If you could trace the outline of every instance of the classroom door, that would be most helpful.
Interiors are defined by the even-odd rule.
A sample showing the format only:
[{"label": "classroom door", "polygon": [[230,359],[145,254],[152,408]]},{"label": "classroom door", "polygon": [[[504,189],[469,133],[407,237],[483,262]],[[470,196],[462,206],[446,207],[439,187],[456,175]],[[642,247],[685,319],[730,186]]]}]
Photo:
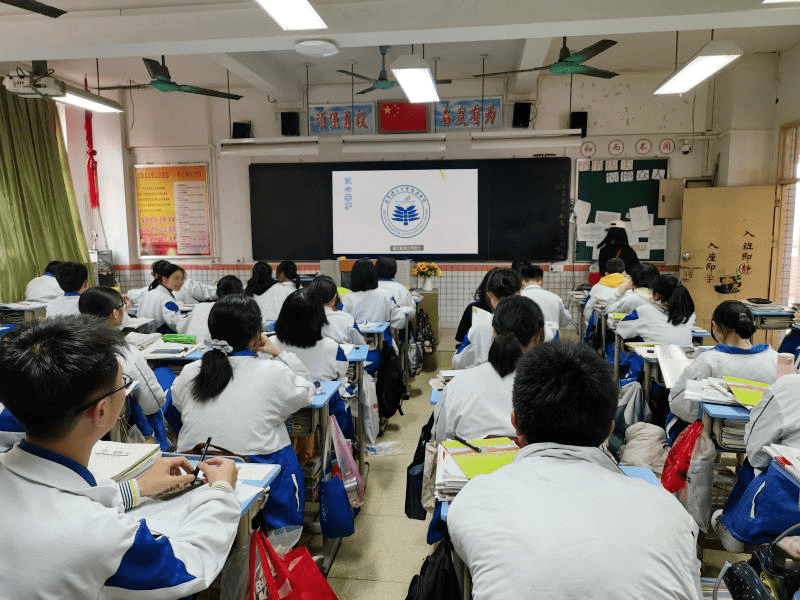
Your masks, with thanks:
[{"label": "classroom door", "polygon": [[698,326],[709,329],[713,308],[726,299],[768,298],[770,284],[771,260],[773,245],[776,193],[774,186],[749,187],[705,188],[689,188],[684,191],[681,250],[680,278],[689,290],[695,303]]}]

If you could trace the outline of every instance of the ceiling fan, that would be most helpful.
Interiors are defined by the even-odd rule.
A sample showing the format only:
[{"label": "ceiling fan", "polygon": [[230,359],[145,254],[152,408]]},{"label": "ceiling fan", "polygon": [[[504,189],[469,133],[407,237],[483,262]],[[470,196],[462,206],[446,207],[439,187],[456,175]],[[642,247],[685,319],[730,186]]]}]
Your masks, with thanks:
[{"label": "ceiling fan", "polygon": [[[356,94],[366,94],[375,90],[385,90],[393,88],[398,83],[388,79],[386,67],[386,54],[391,46],[379,46],[379,50],[381,54],[382,63],[380,72],[377,78],[371,78],[348,70],[338,69],[337,72],[353,77],[361,79],[370,82],[371,86],[360,91]],[[437,79],[436,84],[448,84],[452,83],[452,79]]]},{"label": "ceiling fan", "polygon": [[49,17],[56,18],[66,13],[67,11],[33,0],[0,0],[0,3],[7,4],[19,8],[44,15]]},{"label": "ceiling fan", "polygon": [[603,39],[577,52],[571,53],[566,44],[566,37],[563,37],[562,46],[559,53],[558,61],[546,66],[490,73],[474,75],[474,77],[485,77],[509,74],[548,70],[555,75],[577,74],[608,79],[615,77],[618,73],[583,65],[584,62],[615,45],[616,41],[607,39]]},{"label": "ceiling fan", "polygon": [[173,81],[169,71],[165,63],[165,58],[162,54],[161,62],[148,58],[143,58],[146,67],[151,78],[150,83],[144,84],[139,84],[133,83],[126,85],[109,86],[98,88],[102,90],[125,89],[138,89],[153,88],[165,92],[181,92],[238,100],[243,97],[241,95],[229,93],[188,85],[179,84]]}]

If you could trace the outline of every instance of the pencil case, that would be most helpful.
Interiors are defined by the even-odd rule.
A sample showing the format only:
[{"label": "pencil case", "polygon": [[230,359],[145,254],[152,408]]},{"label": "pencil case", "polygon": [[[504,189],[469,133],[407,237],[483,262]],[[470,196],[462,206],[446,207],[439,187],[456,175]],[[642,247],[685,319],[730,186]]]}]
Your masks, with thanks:
[{"label": "pencil case", "polygon": [[169,342],[185,344],[196,344],[196,337],[192,335],[182,334],[164,334],[161,339],[165,342]]}]

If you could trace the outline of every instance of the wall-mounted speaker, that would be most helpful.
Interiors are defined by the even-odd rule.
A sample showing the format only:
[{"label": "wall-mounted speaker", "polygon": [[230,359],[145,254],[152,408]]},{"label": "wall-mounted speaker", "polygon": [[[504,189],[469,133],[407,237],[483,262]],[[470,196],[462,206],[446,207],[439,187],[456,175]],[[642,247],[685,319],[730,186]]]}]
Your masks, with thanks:
[{"label": "wall-mounted speaker", "polygon": [[588,113],[584,111],[580,112],[570,112],[569,129],[581,129],[581,137],[586,137],[587,133],[587,129]]},{"label": "wall-mounted speaker", "polygon": [[234,122],[232,126],[232,138],[235,139],[252,138],[251,123],[248,121],[244,121],[242,122]]},{"label": "wall-mounted speaker", "polygon": [[513,108],[512,127],[517,128],[528,128],[530,124],[531,103],[527,102],[515,102]]},{"label": "wall-mounted speaker", "polygon": [[287,111],[285,112],[281,112],[281,135],[286,136],[300,136],[300,114],[296,111]]}]

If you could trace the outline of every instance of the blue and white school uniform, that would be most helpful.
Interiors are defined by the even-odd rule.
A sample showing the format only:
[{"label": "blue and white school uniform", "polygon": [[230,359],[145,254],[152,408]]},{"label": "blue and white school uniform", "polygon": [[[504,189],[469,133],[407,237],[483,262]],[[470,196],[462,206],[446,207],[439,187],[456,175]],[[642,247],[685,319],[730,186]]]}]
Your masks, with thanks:
[{"label": "blue and white school uniform", "polygon": [[392,300],[392,296],[386,290],[378,288],[365,291],[351,292],[342,297],[343,310],[352,315],[357,323],[370,322],[389,322],[392,328],[399,329],[405,327],[406,316],[400,307]]},{"label": "blue and white school uniform", "polygon": [[764,343],[747,349],[723,345],[719,345],[702,353],[686,367],[670,391],[669,401],[671,412],[683,421],[692,422],[700,417],[700,407],[698,401],[684,398],[687,381],[705,379],[710,377],[720,378],[726,375],[734,376],[770,384],[774,382],[778,356],[777,352]]},{"label": "blue and white school uniform", "polygon": [[0,453],[8,451],[14,444],[25,438],[25,432],[24,428],[21,424],[1,402],[0,404]]},{"label": "blue and white school uniform", "polygon": [[207,487],[192,492],[192,499],[176,535],[169,538],[151,532],[143,519],[137,518],[136,513],[124,513],[125,503],[120,486],[110,480],[97,481],[86,468],[73,460],[23,441],[0,457],[0,531],[4,532],[0,553],[0,591],[6,598],[73,599],[170,599],[188,596],[208,588],[222,569],[235,536],[240,518],[240,504],[235,494]]},{"label": "blue and white school uniform", "polygon": [[380,279],[378,283],[379,288],[383,289],[389,293],[395,303],[401,308],[409,319],[416,313],[416,304],[413,299],[409,290],[403,284],[392,279]]},{"label": "blue and white school uniform", "polygon": [[25,300],[35,302],[48,302],[60,296],[64,293],[57,281],[54,274],[47,272],[33,279],[27,284],[25,292]]},{"label": "blue and white school uniform", "polygon": [[530,284],[522,290],[521,295],[529,298],[535,302],[541,310],[544,318],[545,336],[544,341],[550,341],[556,338],[561,327],[565,327],[572,322],[571,316],[566,310],[561,297],[537,284]]},{"label": "blue and white school uniform", "polygon": [[644,342],[652,343],[673,344],[683,347],[690,347],[692,343],[692,331],[696,318],[694,313],[689,317],[686,323],[675,325],[669,322],[667,310],[660,304],[651,303],[640,306],[618,323],[616,333],[624,339],[641,337]]},{"label": "blue and white school uniform", "polygon": [[159,412],[165,403],[166,399],[166,394],[140,350],[133,344],[127,343],[122,346],[121,360],[123,372],[133,379],[138,384],[136,388],[131,394],[131,398],[135,400],[141,409],[144,415],[150,415]]},{"label": "blue and white school uniform", "polygon": [[490,348],[493,340],[492,331],[492,324],[493,314],[477,307],[473,307],[472,324],[468,332],[456,350],[452,360],[452,369],[464,369],[487,362]]},{"label": "blue and white school uniform", "polygon": [[200,370],[201,360],[187,364],[172,385],[173,404],[181,416],[182,426],[178,435],[177,448],[180,453],[189,450],[210,436],[213,444],[239,454],[249,456],[252,461],[281,464],[281,472],[271,486],[268,501],[262,513],[268,528],[278,528],[290,525],[303,525],[304,483],[303,473],[295,455],[285,423],[288,417],[310,404],[315,392],[314,386],[304,375],[308,373],[297,357],[284,351],[275,359],[259,359],[254,351],[233,352],[228,358],[234,375],[225,389],[216,397],[204,402],[197,401],[192,392],[192,385]]},{"label": "blue and white school uniform", "polygon": [[490,362],[461,371],[446,385],[443,393],[435,409],[433,436],[435,441],[440,442],[457,435],[465,439],[477,439],[492,435],[515,437],[516,432],[511,422],[512,396],[514,373],[501,377]]},{"label": "blue and white school uniform", "polygon": [[46,318],[58,316],[62,316],[79,315],[80,313],[78,306],[80,296],[80,292],[64,292],[62,295],[48,302],[46,306]]},{"label": "blue and white school uniform", "polygon": [[324,306],[325,314],[328,321],[327,325],[323,326],[322,335],[331,339],[340,344],[353,344],[360,345],[366,343],[360,332],[355,327],[355,320],[353,316],[347,312],[335,310],[328,306]]},{"label": "blue and white school uniform", "polygon": [[186,327],[188,323],[186,316],[181,314],[177,300],[171,290],[160,284],[146,292],[142,299],[137,315],[139,317],[154,319],[154,328],[161,333],[174,333]]},{"label": "blue and white school uniform", "polygon": [[277,319],[284,302],[289,295],[298,289],[294,282],[288,281],[274,284],[262,294],[253,296],[259,306],[261,311],[262,321],[273,321]]},{"label": "blue and white school uniform", "polygon": [[176,299],[183,304],[195,304],[216,299],[216,286],[203,283],[186,278],[181,288],[175,295]]},{"label": "blue and white school uniform", "polygon": [[652,303],[652,291],[648,288],[636,288],[628,291],[621,298],[607,307],[607,313],[623,313],[627,314],[632,312],[641,306],[647,304]]},{"label": "blue and white school uniform", "polygon": [[179,332],[195,336],[198,343],[202,343],[207,340],[210,341],[211,337],[208,325],[208,320],[211,310],[215,303],[213,302],[202,302],[196,304],[185,320],[181,325]]}]

